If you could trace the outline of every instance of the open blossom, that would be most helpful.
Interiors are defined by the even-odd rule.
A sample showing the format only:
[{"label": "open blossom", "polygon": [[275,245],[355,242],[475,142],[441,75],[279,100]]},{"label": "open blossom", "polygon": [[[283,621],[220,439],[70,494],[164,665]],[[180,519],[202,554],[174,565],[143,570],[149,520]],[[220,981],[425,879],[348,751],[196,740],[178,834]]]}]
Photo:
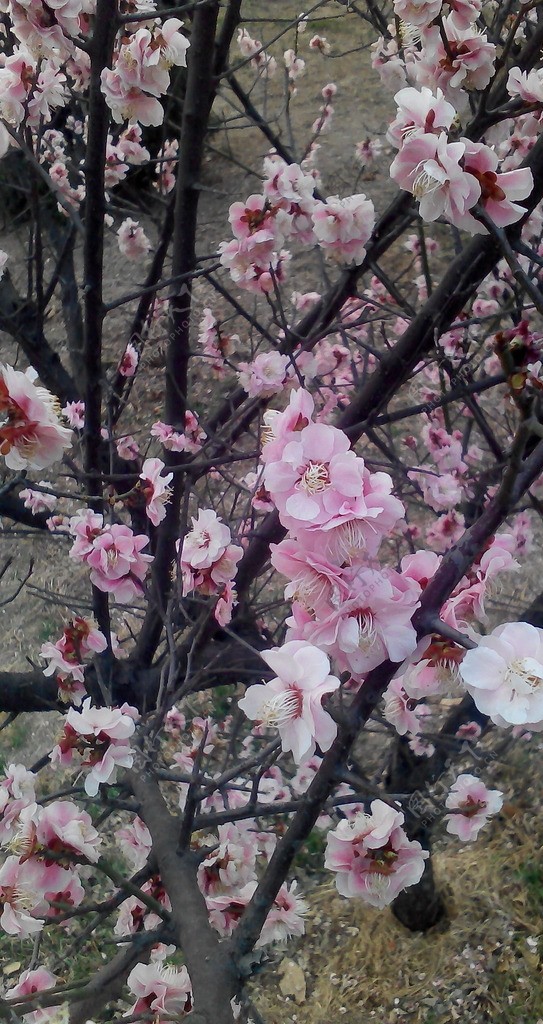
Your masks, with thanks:
[{"label": "open blossom", "polygon": [[49,804],[41,810],[36,828],[36,840],[40,847],[59,853],[66,853],[85,858],[92,863],[97,863],[100,853],[101,837],[92,824],[92,820],[89,814],[69,801],[62,801],[58,800]]},{"label": "open blossom", "polygon": [[480,711],[487,715],[498,725],[536,725],[543,722],[543,630],[524,622],[510,622],[498,627],[478,641],[478,646],[472,650],[467,651],[459,669],[462,681]]},{"label": "open blossom", "polygon": [[420,881],[424,871],[424,862],[429,855],[419,842],[409,840],[403,828],[404,814],[380,800],[371,802],[370,813],[358,813],[350,820],[341,820],[336,829],[328,832],[325,862],[325,867],[336,873],[336,888],[340,894],[350,898],[357,897],[380,909],[390,904],[402,890]]},{"label": "open blossom", "polygon": [[132,767],[134,752],[126,742],[135,731],[135,721],[139,716],[137,710],[124,704],[121,708],[94,708],[89,699],[83,703],[81,711],[70,708],[66,717],[63,736],[51,754],[51,762],[66,765],[72,764],[74,752],[78,752],[83,759],[81,766],[91,768],[85,778],[85,790],[90,797],[97,795],[100,783],[115,782],[117,766]]},{"label": "open blossom", "polygon": [[428,26],[440,13],[443,4],[443,0],[394,0],[394,12],[397,17],[410,25],[414,25],[420,28]]},{"label": "open blossom", "polygon": [[201,863],[198,869],[198,884],[205,897],[228,893],[235,894],[238,889],[254,879],[256,872],[256,859],[259,851],[255,833],[231,823],[218,826],[218,842]]},{"label": "open blossom", "polygon": [[76,401],[72,402],[68,402],[61,410],[63,415],[73,429],[82,429],[84,425],[85,409],[84,403],[80,401]]},{"label": "open blossom", "polygon": [[447,832],[458,837],[462,841],[476,840],[479,832],[491,815],[497,813],[501,808],[503,803],[502,794],[499,790],[489,790],[481,780],[471,774],[462,774],[457,777],[446,799],[446,807],[458,813],[445,815]]},{"label": "open blossom", "polygon": [[198,519],[192,519],[193,528],[184,538],[180,559],[180,564],[183,580],[183,594],[186,595],[196,588],[204,596],[217,595],[218,599],[214,612],[216,620],[222,625],[226,625],[231,619],[232,611],[236,601],[236,593],[232,585],[237,565],[243,553],[241,546],[232,544],[230,530],[211,509],[199,510]]},{"label": "open blossom", "polygon": [[479,200],[480,186],[474,177],[465,173],[460,163],[466,150],[463,142],[449,142],[446,133],[442,132],[439,136],[425,134],[408,139],[392,162],[390,170],[391,177],[404,189],[411,192],[419,202],[420,214],[424,221],[433,221],[444,215],[453,225]]},{"label": "open blossom", "polygon": [[60,424],[59,417],[60,410],[54,397],[48,390],[34,383],[34,376],[30,370],[24,373],[9,366],[0,366],[0,452],[4,457],[8,467],[15,470],[31,468],[44,469],[62,457],[64,451],[71,446],[71,431]]},{"label": "open blossom", "polygon": [[293,605],[293,617],[288,620],[289,630],[288,637],[303,639],[324,648],[341,669],[360,676],[380,664],[387,658],[395,662],[401,662],[413,652],[416,646],[416,634],[411,622],[412,617],[419,604],[420,588],[416,582],[391,569],[376,570],[361,566],[352,566],[342,572],[348,594],[326,615],[314,618],[300,610],[297,605]]},{"label": "open blossom", "polygon": [[6,933],[24,938],[42,930],[45,917],[54,916],[59,912],[49,906],[50,902],[60,902],[75,906],[80,904],[84,896],[84,891],[76,873],[65,868],[56,863],[48,863],[33,856],[19,858],[14,855],[7,858],[0,869],[0,905],[3,909],[0,918],[0,924]]},{"label": "open blossom", "polygon": [[147,255],[151,248],[151,242],[138,222],[128,218],[122,223],[117,232],[118,243],[121,254],[130,260],[138,261]]},{"label": "open blossom", "polygon": [[82,554],[83,546],[76,541],[70,552],[71,557],[86,562],[90,567],[90,579],[92,584],[104,593],[113,594],[123,605],[139,596],[143,592],[142,581],[154,556],[141,554],[142,549],[149,544],[149,537],[133,534],[131,527],[114,524],[96,531],[89,550]]},{"label": "open blossom", "polygon": [[337,730],[336,724],[322,706],[322,697],[336,690],[340,686],[338,677],[330,675],[330,663],[325,654],[317,648],[304,641],[291,641],[278,648],[261,652],[261,656],[277,675],[268,683],[250,686],[238,706],[250,719],[278,729],[284,751],[291,751],[296,764],[311,757],[317,743],[323,751],[328,750],[335,737]]},{"label": "open blossom", "polygon": [[158,963],[139,963],[132,969],[127,979],[128,990],[136,997],[136,1001],[128,1012],[129,1016],[152,1013],[154,1019],[158,1021],[163,1017],[169,1020],[179,1018],[181,1014],[189,1013],[192,1007],[192,988],[187,970],[184,965],[179,969]]},{"label": "open blossom", "polygon": [[289,357],[276,352],[258,354],[251,363],[242,362],[238,363],[238,379],[241,385],[250,397],[267,397],[283,392],[287,376],[289,363]]},{"label": "open blossom", "polygon": [[429,88],[423,87],[419,90],[412,87],[407,87],[397,92],[394,99],[398,107],[397,115],[387,130],[387,140],[399,149],[405,141],[416,136],[428,134],[439,134],[450,129],[456,112],[453,106],[445,100],[441,90],[437,88],[435,96]]},{"label": "open blossom", "polygon": [[173,477],[173,472],[161,477],[162,471],[166,465],[159,459],[146,459],[142,467],[140,478],[143,482],[141,486],[141,490],[145,497],[146,505],[146,514],[154,526],[158,526],[166,514],[165,506],[170,499],[172,491],[169,485]]},{"label": "open blossom", "polygon": [[[13,999],[17,997],[30,996],[54,987],[59,980],[57,976],[52,974],[44,967],[33,968],[23,971],[17,984],[8,989],[5,994],[7,998]],[[29,1013],[22,1014],[27,1024],[45,1024],[49,1020],[55,1018],[59,1009],[58,1005],[45,1008],[39,1008]]]},{"label": "open blossom", "polygon": [[200,509],[196,520],[192,516],[192,529],[185,537],[182,549],[181,560],[186,563],[194,570],[208,569],[222,557],[231,539],[231,535],[229,527],[225,525],[212,509]]},{"label": "open blossom", "polygon": [[[382,537],[404,513],[402,504],[390,494],[393,482],[387,474],[369,474],[363,459],[351,452],[348,437],[336,427],[311,423],[289,434],[292,438],[282,448],[274,442],[277,461],[270,462],[266,445],[264,455],[266,463],[263,482],[279,512],[281,521],[297,537],[302,531],[314,534],[312,542],[306,535],[303,542],[309,547],[314,543],[325,557],[332,557],[331,548],[343,549],[342,561],[349,559],[351,549],[366,547],[371,554],[376,553]],[[272,418],[271,427],[273,432],[281,421]]]},{"label": "open blossom", "polygon": [[417,705],[415,701],[409,697],[404,688],[402,678],[396,678],[390,683],[384,695],[384,717],[395,729],[398,734],[403,736],[409,733],[416,734],[419,730],[419,718],[421,714],[421,705]]},{"label": "open blossom", "polygon": [[342,199],[337,196],[329,196],[325,202],[316,202],[312,215],[314,233],[320,247],[340,263],[360,263],[365,255],[367,243],[371,235],[375,221],[375,213],[373,204],[363,193]]},{"label": "open blossom", "polygon": [[511,97],[519,97],[529,104],[536,103],[543,103],[543,74],[541,69],[535,69],[528,72],[522,72],[519,67],[514,67],[510,69],[506,87],[508,92]]},{"label": "open blossom", "polygon": [[[470,25],[466,28],[460,28],[458,20],[451,14],[442,19],[442,26],[431,26],[425,31],[423,48],[420,59],[415,66],[415,74],[419,84],[428,86],[432,89],[441,88],[446,98],[453,103],[462,103],[467,106],[469,90],[482,90],[488,85],[494,72],[496,46],[474,25]],[[447,38],[448,46],[444,45],[441,29]]]}]

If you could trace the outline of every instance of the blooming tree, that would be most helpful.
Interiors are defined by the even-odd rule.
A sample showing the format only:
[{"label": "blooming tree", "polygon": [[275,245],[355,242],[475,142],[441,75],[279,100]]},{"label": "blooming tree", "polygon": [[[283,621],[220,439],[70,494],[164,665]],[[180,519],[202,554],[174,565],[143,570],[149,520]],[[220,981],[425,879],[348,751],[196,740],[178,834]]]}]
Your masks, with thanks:
[{"label": "blooming tree", "polygon": [[[303,934],[306,905],[296,869],[298,852],[315,828],[322,836],[323,862],[343,896],[394,910],[412,928],[430,926],[444,910],[432,886],[431,832],[438,822],[458,841],[473,842],[503,797],[466,769],[469,751],[491,727],[529,732],[543,728],[543,631],[534,624],[506,621],[484,636],[492,586],[521,565],[537,524],[543,480],[541,320],[542,204],[543,31],[538,1],[412,0],[352,5],[323,0],[264,23],[258,40],[242,0],[195,0],[162,10],[151,0],[1,0],[0,155],[28,184],[26,271],[7,253],[0,254],[0,326],[7,336],[0,373],[0,452],[5,470],[0,502],[6,546],[22,527],[42,533],[85,596],[67,596],[63,629],[34,652],[31,671],[0,671],[0,709],[7,713],[55,711],[59,730],[48,756],[29,766],[8,763],[0,783],[0,926],[20,947],[21,975],[4,993],[1,1010],[29,1020],[60,1020],[66,1003],[72,1024],[118,1012],[135,1021],[191,1018],[197,1024],[225,1024],[252,1017],[243,985],[260,950]],[[364,48],[371,30],[372,73],[390,98],[387,137],[353,140],[353,190],[326,187],[319,161],[342,89],[327,79],[338,18]],[[248,190],[240,172],[237,198],[204,247],[200,218],[211,115],[229,141],[230,121],[257,130],[266,144]],[[97,930],[119,948],[107,963],[72,978],[52,955],[38,962],[55,927],[85,953]],[[313,125],[296,139],[292,124],[308,66],[324,69]],[[419,797],[441,774],[452,751],[459,765],[432,815]],[[389,206],[359,190],[374,165],[396,189]],[[110,295],[112,252],[136,274],[119,296]],[[56,344],[48,338],[48,312],[58,293],[66,336]],[[159,420],[146,388],[150,367],[162,362]],[[313,33],[312,20],[330,16],[330,38]],[[31,569],[5,600],[17,600],[31,582]],[[134,203],[134,182],[144,183],[146,202]],[[364,743],[369,718],[378,743]]]}]

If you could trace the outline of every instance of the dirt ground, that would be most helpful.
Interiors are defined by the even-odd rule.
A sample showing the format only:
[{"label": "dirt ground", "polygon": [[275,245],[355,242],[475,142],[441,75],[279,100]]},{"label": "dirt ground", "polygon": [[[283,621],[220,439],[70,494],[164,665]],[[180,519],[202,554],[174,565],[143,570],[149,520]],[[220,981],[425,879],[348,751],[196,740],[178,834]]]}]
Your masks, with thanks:
[{"label": "dirt ground", "polygon": [[[255,1005],[267,1024],[326,1024],[331,1019],[353,1024],[368,1020],[386,1024],[404,1020],[419,1024],[446,1024],[450,1022],[543,1024],[543,985],[541,981],[541,913],[543,909],[543,871],[539,851],[543,830],[540,819],[541,741],[536,737],[528,744],[518,746],[511,760],[497,759],[493,781],[507,796],[506,808],[475,846],[441,842],[435,866],[448,902],[449,926],[425,936],[410,936],[387,911],[380,913],[341,898],[321,873],[311,875],[306,938],[273,955],[252,983]],[[322,137],[318,161],[325,196],[365,191],[381,214],[395,191],[387,174],[391,151],[383,137],[394,103],[369,67],[369,33],[360,20],[354,21],[343,6],[331,0],[300,43],[300,54],[307,58],[307,70],[291,103],[293,135],[306,141],[321,104],[320,91],[330,81],[338,85],[332,131]],[[7,525],[0,537],[0,566],[8,556],[14,559],[2,582],[2,599],[14,592],[33,559],[34,567],[29,583],[14,600],[0,606],[3,669],[22,669],[37,662],[41,643],[58,635],[66,608],[83,608],[87,598],[83,580],[66,561],[66,542],[39,534],[28,535]],[[232,201],[259,190],[259,171],[269,143],[255,130],[236,119],[210,136],[201,199],[200,252],[212,252],[227,233],[227,209]],[[29,764],[49,750],[58,727],[56,716],[22,715],[0,735],[0,756]],[[159,335],[144,358],[145,384],[124,417],[125,430],[135,434],[160,414],[162,356]],[[512,583],[509,577],[493,605],[495,617],[514,619],[541,589],[538,548]],[[108,242],[107,301],[117,298],[139,283],[117,250],[113,229]],[[353,146],[367,137],[382,136],[383,151],[371,171],[361,171],[355,159]],[[299,292],[316,286],[314,258],[299,253],[292,261],[290,278]],[[132,304],[115,311],[108,320],[108,342],[113,360],[119,356]],[[225,311],[209,283],[196,284],[196,305]],[[23,255],[20,230],[9,227],[0,238],[0,245],[15,258]],[[330,56],[308,55],[307,42],[313,31],[326,36],[333,46]],[[46,335],[64,352],[63,327],[57,310],[48,321]],[[267,103],[273,126],[282,107],[280,83],[272,83]],[[299,5],[291,0],[274,0],[273,12],[285,18],[299,15]],[[216,399],[216,387],[199,390],[200,413],[205,416]],[[225,89],[214,108],[219,119],[228,120],[234,113]],[[269,14],[270,2],[248,0],[246,9],[255,20]],[[137,614],[129,620],[121,610],[114,624],[122,637],[137,624]],[[13,342],[0,335],[0,361],[13,361]],[[246,28],[267,41],[273,32],[257,20]],[[157,238],[153,216],[140,218],[151,238]],[[261,85],[252,94],[256,106],[263,101]],[[278,58],[285,46],[269,46]]]}]

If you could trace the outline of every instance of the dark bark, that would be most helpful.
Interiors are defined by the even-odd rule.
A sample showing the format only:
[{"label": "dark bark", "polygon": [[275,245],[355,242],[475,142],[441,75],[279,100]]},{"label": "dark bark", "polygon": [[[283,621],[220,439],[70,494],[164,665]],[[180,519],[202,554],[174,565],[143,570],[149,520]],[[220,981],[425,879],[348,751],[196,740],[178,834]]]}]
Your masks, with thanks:
[{"label": "dark bark", "polygon": [[130,784],[139,803],[139,813],[149,830],[153,840],[153,853],[164,885],[172,904],[172,922],[191,980],[194,999],[193,1015],[195,1024],[234,1024],[230,1001],[237,994],[239,975],[225,943],[220,941],[217,933],[210,923],[206,904],[197,882],[198,858],[190,851],[178,852],[179,823],[169,812],[158,785],[147,768],[129,772]]},{"label": "dark bark", "polygon": [[59,356],[50,345],[39,328],[39,320],[35,306],[21,297],[13,284],[9,271],[5,270],[0,283],[0,329],[12,337],[21,347],[28,361],[38,374],[42,383],[56,396],[62,404],[75,400],[79,397],[76,385],[63,366]]}]

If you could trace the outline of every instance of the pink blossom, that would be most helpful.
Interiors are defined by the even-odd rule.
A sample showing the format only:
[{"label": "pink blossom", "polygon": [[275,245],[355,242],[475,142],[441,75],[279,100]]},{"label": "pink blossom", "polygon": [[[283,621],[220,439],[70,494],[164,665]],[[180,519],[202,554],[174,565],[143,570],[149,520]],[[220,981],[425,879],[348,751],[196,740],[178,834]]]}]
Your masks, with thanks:
[{"label": "pink blossom", "polygon": [[446,98],[453,103],[461,101],[467,106],[467,90],[483,90],[491,80],[494,70],[496,47],[473,24],[463,29],[458,27],[458,20],[452,14],[442,19],[442,27],[449,43],[446,49],[438,26],[432,26],[424,32],[424,48],[414,70],[419,84],[428,86],[433,89],[440,87]]},{"label": "pink blossom", "polygon": [[525,622],[511,622],[497,627],[487,636],[481,638],[476,649],[467,651],[459,669],[462,681],[480,711],[487,715],[498,725],[533,725],[543,721],[543,631]]},{"label": "pink blossom", "polygon": [[250,686],[238,706],[250,719],[278,729],[284,751],[291,751],[296,764],[311,757],[317,742],[323,751],[329,749],[338,731],[335,722],[322,707],[322,697],[339,688],[339,679],[329,674],[331,665],[325,654],[312,645],[303,641],[291,641],[279,648],[261,652],[261,656],[277,675],[268,683]]},{"label": "pink blossom", "polygon": [[380,664],[387,658],[394,662],[401,662],[413,652],[416,646],[416,635],[410,620],[419,604],[420,588],[416,582],[403,576],[391,569],[378,570],[356,566],[345,571],[343,577],[349,589],[348,594],[334,610],[322,618],[312,619],[308,616],[300,616],[297,606],[293,607],[294,615],[289,622],[289,637],[300,638],[324,648],[342,669],[359,676]]},{"label": "pink blossom", "polygon": [[282,283],[285,278],[285,263],[290,259],[290,255],[286,250],[276,251],[273,247],[273,239],[268,237],[255,239],[251,237],[242,239],[235,238],[229,242],[220,242],[218,249],[221,264],[228,269],[233,281],[251,293],[259,294],[273,291],[276,283]]},{"label": "pink blossom", "polygon": [[60,410],[54,397],[48,390],[34,383],[34,377],[31,371],[24,373],[9,366],[0,366],[0,418],[0,452],[4,457],[8,467],[15,470],[30,468],[43,469],[60,459],[64,451],[71,446],[71,431],[61,425],[59,419]]},{"label": "pink blossom", "polygon": [[264,77],[272,77],[275,73],[277,69],[277,63],[273,57],[264,50],[260,41],[252,38],[246,29],[240,28],[238,32],[237,40],[239,48],[243,56],[247,58],[251,58],[250,62],[252,67],[256,70]]},{"label": "pink blossom", "polygon": [[[33,515],[46,511],[52,511],[58,501],[54,494],[48,494],[41,491],[30,488],[19,491],[19,497],[24,500],[24,505],[31,510]],[[38,482],[38,487],[43,487],[52,490],[52,484],[48,481],[43,480]]]},{"label": "pink blossom", "polygon": [[36,829],[36,841],[48,850],[59,853],[83,857],[92,863],[97,863],[100,855],[100,847],[102,840],[97,831],[93,826],[91,816],[69,801],[53,801],[42,809]]},{"label": "pink blossom", "polygon": [[284,356],[277,352],[271,352],[257,355],[252,363],[238,362],[238,379],[241,385],[250,397],[268,397],[283,392],[287,376],[287,369],[290,361],[288,356]]},{"label": "pink blossom", "polygon": [[103,516],[88,509],[79,509],[76,514],[69,519],[68,527],[70,533],[75,539],[69,554],[75,561],[84,561],[93,548],[94,540],[100,535],[103,525]]},{"label": "pink blossom", "polygon": [[457,224],[468,210],[478,201],[481,191],[477,179],[463,170],[461,164],[466,148],[464,142],[449,143],[447,135],[443,132],[439,136],[424,134],[408,139],[392,162],[390,170],[391,177],[404,189],[411,192],[419,201],[420,216],[426,221],[434,221],[443,215],[453,224]]},{"label": "pink blossom", "polygon": [[90,579],[96,587],[104,592],[112,593],[120,603],[127,603],[141,594],[143,590],[142,583],[153,556],[141,553],[143,548],[150,542],[146,535],[134,535],[131,529],[123,525],[113,524],[102,531],[94,539],[91,552],[84,557],[91,570]]},{"label": "pink blossom", "polygon": [[212,371],[222,378],[226,370],[225,363],[227,357],[231,355],[235,346],[239,341],[239,336],[235,334],[231,335],[226,332],[214,315],[210,308],[204,308],[203,316],[199,326],[198,344],[202,347],[203,352],[211,361]]},{"label": "pink blossom", "polygon": [[293,82],[303,75],[305,72],[305,61],[301,58],[297,56],[294,50],[289,49],[284,52],[284,59],[289,81]]},{"label": "pink blossom", "polygon": [[146,502],[146,514],[155,527],[165,518],[166,512],[165,506],[171,498],[172,488],[168,486],[173,478],[173,472],[161,477],[162,472],[165,468],[164,462],[157,458],[144,460],[140,477],[143,482],[140,486]]},{"label": "pink blossom", "polygon": [[63,415],[73,429],[79,429],[83,428],[84,424],[85,406],[83,402],[79,401],[69,402],[61,409]]},{"label": "pink blossom", "polygon": [[426,27],[440,14],[443,3],[443,0],[394,0],[394,12],[397,17],[408,24],[422,28]]},{"label": "pink blossom", "polygon": [[106,649],[107,645],[105,636],[95,627],[94,623],[76,616],[65,628],[61,638],[56,643],[48,642],[44,643],[40,650],[40,656],[49,662],[44,671],[44,675],[60,675],[61,678],[70,677],[82,683],[84,679],[84,671],[83,658],[90,653],[100,653]]},{"label": "pink blossom", "polygon": [[132,1016],[151,1012],[155,1020],[177,1018],[182,1014],[189,1013],[192,1007],[192,988],[187,970],[184,964],[179,970],[174,967],[156,963],[139,963],[132,969],[127,979],[128,990],[136,997],[136,1001],[127,1013]]},{"label": "pink blossom", "polygon": [[120,375],[126,378],[132,377],[135,375],[137,367],[139,363],[139,354],[133,344],[129,342],[121,358],[118,368]]},{"label": "pink blossom", "polygon": [[419,730],[420,707],[408,695],[403,687],[402,678],[397,678],[390,683],[384,695],[384,717],[394,728],[399,735],[405,735],[409,733],[416,734]]},{"label": "pink blossom", "polygon": [[366,251],[365,247],[371,235],[375,221],[375,213],[373,204],[363,193],[342,199],[337,196],[329,196],[325,202],[316,202],[312,216],[314,232],[318,243],[323,250],[341,263],[360,263],[363,259]]},{"label": "pink blossom", "polygon": [[261,458],[264,463],[278,462],[282,459],[282,454],[289,441],[298,440],[300,432],[311,423],[314,409],[314,401],[312,395],[302,388],[297,388],[290,393],[288,407],[282,412],[275,410],[267,410],[264,414],[263,449]]},{"label": "pink blossom", "polygon": [[43,921],[48,909],[45,893],[48,885],[54,887],[61,886],[64,876],[69,873],[58,865],[54,864],[47,867],[33,856],[21,861],[18,856],[9,856],[0,868],[0,904],[3,908],[0,918],[0,924],[6,933],[24,938],[41,931],[43,927]]},{"label": "pink blossom", "polygon": [[117,766],[131,767],[133,762],[133,751],[125,741],[133,734],[135,727],[134,721],[139,717],[135,709],[125,705],[120,708],[93,708],[89,700],[85,701],[80,712],[71,707],[66,717],[63,736],[50,755],[53,763],[72,764],[74,750],[84,756],[83,766],[91,769],[85,779],[85,790],[89,796],[96,796],[100,784],[115,781]]},{"label": "pink blossom", "polygon": [[[533,189],[533,176],[530,168],[520,168],[506,172],[497,173],[498,155],[486,145],[465,140],[464,171],[475,178],[480,188],[479,203],[498,227],[503,227],[516,222],[526,213],[525,208],[514,201],[527,198]],[[477,222],[475,218],[466,212],[457,222],[457,226],[475,233],[487,232],[485,227]]]},{"label": "pink blossom", "polygon": [[231,538],[230,530],[211,509],[200,509],[197,520],[192,517],[192,529],[184,538],[181,556],[181,561],[196,570],[208,569],[221,558],[230,542]]},{"label": "pink blossom", "polygon": [[357,897],[380,909],[390,904],[402,890],[420,881],[424,871],[424,862],[429,855],[418,842],[409,840],[403,829],[404,817],[403,813],[379,800],[371,802],[370,813],[359,813],[349,821],[341,820],[336,829],[328,833],[325,861],[325,867],[336,873],[336,888],[340,894],[350,898]]},{"label": "pink blossom", "polygon": [[522,72],[519,67],[514,67],[510,69],[506,87],[508,92],[511,97],[519,97],[524,100],[527,104],[538,103],[543,103],[543,75],[541,69],[534,69],[528,72]]},{"label": "pink blossom", "polygon": [[402,684],[409,697],[416,699],[424,698],[431,695],[444,693],[456,688],[458,677],[459,665],[465,654],[464,649],[453,643],[434,637],[423,637],[408,663],[404,668],[404,673],[402,677]]},{"label": "pink blossom", "polygon": [[284,942],[293,937],[300,937],[305,933],[304,916],[308,910],[308,905],[297,893],[297,882],[293,881],[290,887],[284,882],[277,894],[264,924],[259,938],[254,947],[259,948],[272,942]]},{"label": "pink blossom", "polygon": [[148,254],[151,248],[151,243],[138,221],[126,218],[122,223],[117,232],[118,243],[121,254],[130,260],[139,261]]},{"label": "pink blossom", "polygon": [[309,48],[319,52],[326,56],[331,52],[331,46],[327,39],[319,35],[315,35],[310,39],[309,44]]},{"label": "pink blossom", "polygon": [[[59,980],[57,976],[52,974],[44,967],[39,967],[35,969],[23,971],[17,984],[6,990],[6,998],[15,1000],[17,997],[30,996],[54,987]],[[31,1012],[21,1014],[29,1024],[44,1024],[48,1021],[55,1018],[59,1009],[59,1004],[46,1008],[39,1008]]]},{"label": "pink blossom", "polygon": [[491,815],[497,813],[501,808],[503,803],[502,794],[499,790],[489,790],[482,781],[470,774],[461,774],[457,778],[450,791],[445,803],[447,808],[454,810],[458,813],[445,815],[447,832],[458,837],[461,841],[471,841],[476,839],[481,829]]},{"label": "pink blossom", "polygon": [[198,872],[198,884],[205,897],[228,893],[235,894],[238,888],[242,888],[247,882],[253,881],[256,873],[256,861],[258,849],[255,833],[230,823],[218,826],[218,844],[199,865]]},{"label": "pink blossom", "polygon": [[140,453],[140,449],[138,444],[132,435],[125,435],[114,442],[119,457],[128,461],[135,461],[138,457]]},{"label": "pink blossom", "polygon": [[133,871],[139,871],[145,866],[152,846],[151,836],[147,827],[139,817],[135,816],[132,822],[127,826],[117,830],[114,834],[120,849]]},{"label": "pink blossom", "polygon": [[285,599],[295,601],[320,617],[330,612],[348,596],[348,587],[336,565],[319,556],[318,551],[313,552],[309,551],[297,541],[287,539],[276,545],[270,545],[272,564],[276,570],[292,581],[285,589]]}]

